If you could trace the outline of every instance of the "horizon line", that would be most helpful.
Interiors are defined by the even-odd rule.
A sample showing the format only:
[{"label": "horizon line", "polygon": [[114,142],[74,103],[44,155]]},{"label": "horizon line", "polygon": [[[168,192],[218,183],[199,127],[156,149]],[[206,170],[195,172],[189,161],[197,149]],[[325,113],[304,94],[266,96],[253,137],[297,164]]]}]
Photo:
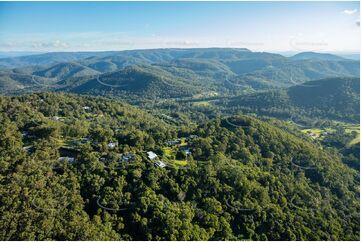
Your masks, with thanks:
[{"label": "horizon line", "polygon": [[149,50],[158,50],[177,49],[181,50],[202,49],[224,49],[247,50],[251,52],[259,52],[282,53],[302,53],[306,52],[323,53],[341,53],[360,54],[360,50],[291,50],[293,49],[285,50],[253,50],[249,48],[245,47],[226,47],[212,46],[207,47],[170,47],[162,48],[164,47],[154,48],[141,48],[127,49],[115,50],[117,49],[111,50],[43,50],[45,51],[39,50],[10,50],[12,51],[4,50],[0,50],[1,53],[19,53],[23,52],[44,54],[47,53],[64,53],[87,52],[120,52],[126,51]]}]

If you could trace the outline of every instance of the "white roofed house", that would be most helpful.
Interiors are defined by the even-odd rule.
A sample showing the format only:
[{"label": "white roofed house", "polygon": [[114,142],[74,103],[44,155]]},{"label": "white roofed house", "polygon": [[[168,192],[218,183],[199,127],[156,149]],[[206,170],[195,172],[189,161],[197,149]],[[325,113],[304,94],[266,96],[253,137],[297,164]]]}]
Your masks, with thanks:
[{"label": "white roofed house", "polygon": [[189,146],[183,146],[179,149],[182,151],[187,155],[188,155],[192,154],[191,149]]},{"label": "white roofed house", "polygon": [[22,133],[22,137],[27,138],[33,138],[36,136],[32,135],[29,135],[31,134],[27,131],[23,131]]},{"label": "white roofed house", "polygon": [[184,151],[186,155],[190,155],[192,153],[189,148],[182,150]]},{"label": "white roofed house", "polygon": [[111,142],[110,143],[109,142],[107,146],[109,147],[107,148],[114,149],[118,144],[118,142]]},{"label": "white roofed house", "polygon": [[65,162],[63,161],[68,161],[70,163],[74,163],[75,162],[75,158],[73,157],[60,157],[59,156],[58,161]]},{"label": "white roofed house", "polygon": [[29,136],[29,132],[27,131],[23,131],[22,134],[23,137],[28,137]]},{"label": "white roofed house", "polygon": [[155,166],[162,168],[166,167],[166,164],[159,160],[155,162]]},{"label": "white roofed house", "polygon": [[157,154],[153,153],[155,152],[150,151],[148,153],[147,151],[148,158],[151,160],[155,160],[153,159],[157,158]]}]

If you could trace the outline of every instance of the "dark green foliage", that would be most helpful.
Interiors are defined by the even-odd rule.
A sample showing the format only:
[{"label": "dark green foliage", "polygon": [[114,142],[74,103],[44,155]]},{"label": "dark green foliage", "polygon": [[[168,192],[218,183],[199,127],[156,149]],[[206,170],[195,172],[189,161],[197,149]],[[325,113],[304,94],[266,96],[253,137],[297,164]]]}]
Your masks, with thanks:
[{"label": "dark green foliage", "polygon": [[[359,240],[359,173],[342,163],[338,153],[320,149],[317,145],[277,127],[270,121],[265,122],[248,116],[235,116],[227,119],[216,118],[202,123],[192,128],[170,126],[150,114],[123,103],[106,99],[57,93],[41,93],[18,97],[0,97],[0,205],[0,239],[5,240],[247,240]],[[189,142],[192,150],[187,166],[182,169],[156,167],[147,157],[145,151],[154,150],[160,157],[167,141],[182,136],[190,137],[191,133],[195,135]],[[77,157],[75,162],[62,162],[58,160],[65,147]],[[119,154],[135,154],[131,161],[121,163]],[[118,142],[114,149],[108,146],[109,142]],[[25,146],[33,146],[32,152],[24,151]]]},{"label": "dark green foliage", "polygon": [[250,94],[232,98],[226,103],[219,103],[220,106],[246,111],[251,110],[256,113],[281,118],[291,118],[295,119],[302,116],[315,120],[315,117],[328,119],[348,121],[349,122],[359,122],[359,110],[360,100],[359,96],[360,88],[360,78],[330,78],[321,80],[308,82],[301,85],[291,87],[285,90],[269,91],[269,92]]}]

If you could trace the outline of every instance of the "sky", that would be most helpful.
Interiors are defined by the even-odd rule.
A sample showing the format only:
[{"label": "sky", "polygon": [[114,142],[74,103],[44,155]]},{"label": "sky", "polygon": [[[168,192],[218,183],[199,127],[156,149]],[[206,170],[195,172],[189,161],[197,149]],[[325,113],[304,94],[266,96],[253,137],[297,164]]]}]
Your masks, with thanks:
[{"label": "sky", "polygon": [[360,46],[360,12],[359,2],[0,2],[0,51],[97,51],[158,48],[193,48],[216,47],[247,48],[254,51],[308,51],[359,52]]}]

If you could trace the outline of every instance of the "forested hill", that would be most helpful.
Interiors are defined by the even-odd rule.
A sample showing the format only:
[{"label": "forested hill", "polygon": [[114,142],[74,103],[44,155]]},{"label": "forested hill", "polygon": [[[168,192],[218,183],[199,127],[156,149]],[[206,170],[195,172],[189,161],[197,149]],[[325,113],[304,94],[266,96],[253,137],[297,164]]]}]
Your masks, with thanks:
[{"label": "forested hill", "polygon": [[308,52],[302,52],[300,53],[295,55],[291,57],[289,57],[293,60],[331,60],[340,61],[347,60],[344,58],[336,55],[324,53]]},{"label": "forested hill", "polygon": [[272,123],[245,116],[241,116],[210,120],[195,127],[169,125],[163,120],[128,105],[106,99],[58,93],[40,93],[19,97],[0,97],[0,204],[0,240],[359,240],[359,174],[342,163],[338,154],[324,150],[305,139],[301,139],[276,127]]},{"label": "forested hill", "polygon": [[360,88],[360,78],[329,78],[320,80],[307,82],[303,84],[294,86],[287,89],[239,96],[240,97],[231,98],[227,104],[221,103],[231,108],[237,108],[278,117],[301,116],[341,120],[357,123],[359,122]]}]

